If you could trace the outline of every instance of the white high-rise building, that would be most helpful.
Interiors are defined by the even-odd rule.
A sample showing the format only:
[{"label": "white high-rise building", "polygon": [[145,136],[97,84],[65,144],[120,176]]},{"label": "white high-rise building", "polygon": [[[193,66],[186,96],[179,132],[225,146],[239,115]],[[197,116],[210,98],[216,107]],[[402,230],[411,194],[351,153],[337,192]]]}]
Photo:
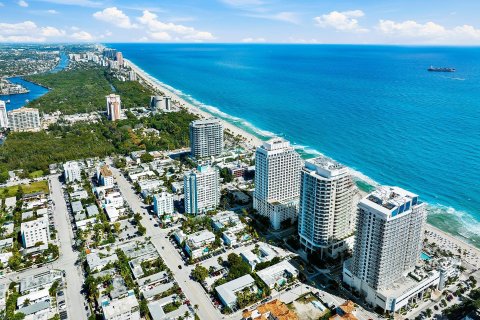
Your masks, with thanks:
[{"label": "white high-rise building", "polygon": [[298,226],[301,245],[308,252],[314,252],[319,251],[321,256],[326,255],[335,258],[339,253],[352,247],[355,216],[354,196],[357,190],[348,168],[341,164],[329,158],[322,156],[306,161],[301,173],[301,185],[299,207],[299,221]]},{"label": "white high-rise building", "polygon": [[5,101],[0,100],[0,128],[8,128],[8,118],[7,114]]},{"label": "white high-rise building", "polygon": [[45,217],[39,218],[35,220],[21,223],[21,231],[22,241],[24,248],[29,248],[40,242],[44,245],[48,245],[49,233],[49,229],[48,220],[46,216]]},{"label": "white high-rise building", "polygon": [[221,120],[216,118],[210,118],[212,119],[201,120],[197,120],[190,123],[190,140],[191,154],[193,157],[200,158],[220,155],[223,151],[224,145],[224,129]]},{"label": "white high-rise building", "polygon": [[220,203],[220,178],[218,169],[216,167],[206,166],[202,166],[197,169],[186,173],[184,177],[184,190],[185,196],[184,200],[186,213],[195,214],[205,213],[209,210],[215,209]]},{"label": "white high-rise building", "polygon": [[107,96],[106,95],[106,100],[107,116],[109,120],[114,121],[119,120],[121,116],[121,100],[119,95],[111,94]]},{"label": "white high-rise building", "polygon": [[382,186],[361,200],[358,207],[357,225],[353,257],[345,262],[343,276],[343,280],[358,291],[369,303],[380,306],[386,310],[397,310],[399,305],[404,305],[416,289],[420,293],[429,286],[438,284],[438,273],[430,275],[426,284],[418,283],[410,280],[404,276],[413,271],[420,258],[423,239],[423,233],[427,215],[424,203],[420,202],[417,195],[398,187],[390,187]]},{"label": "white high-rise building", "polygon": [[173,194],[170,194],[166,192],[161,192],[163,193],[155,194],[153,198],[154,210],[154,211],[157,216],[170,215],[174,213],[174,198]]},{"label": "white high-rise building", "polygon": [[13,131],[36,131],[40,130],[41,123],[40,120],[39,110],[34,108],[29,108],[23,107],[18,109],[7,112],[8,122],[9,128]]},{"label": "white high-rise building", "polygon": [[255,190],[253,194],[253,205],[260,215],[269,217],[271,225],[275,229],[280,229],[282,222],[289,220],[293,221],[297,218],[300,183],[300,172],[302,164],[301,158],[288,141],[280,138],[273,138],[256,149],[255,180]]},{"label": "white high-rise building", "polygon": [[74,182],[75,181],[81,181],[81,170],[77,161],[70,161],[65,163],[64,163],[63,167],[64,171],[64,174],[65,182],[70,183]]}]

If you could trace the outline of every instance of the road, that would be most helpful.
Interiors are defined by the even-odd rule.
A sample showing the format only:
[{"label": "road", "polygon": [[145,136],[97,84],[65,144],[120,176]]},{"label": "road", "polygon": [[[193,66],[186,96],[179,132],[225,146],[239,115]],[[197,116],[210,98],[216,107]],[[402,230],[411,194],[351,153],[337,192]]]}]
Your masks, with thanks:
[{"label": "road", "polygon": [[[186,268],[183,261],[173,245],[166,237],[168,231],[154,226],[155,220],[150,221],[147,217],[149,217],[147,210],[143,208],[144,204],[135,193],[132,186],[120,172],[115,168],[111,167],[114,177],[121,192],[125,199],[132,209],[134,213],[141,213],[143,218],[142,223],[146,229],[146,236],[151,237],[151,241],[158,251],[168,267],[173,273],[175,279],[188,300],[190,300],[192,306],[197,305],[199,306],[197,313],[201,320],[210,320],[221,319],[222,317],[219,311],[215,309],[208,296],[202,287],[199,283],[190,279],[190,268]],[[180,265],[182,269],[177,268]],[[143,213],[147,214],[144,217]]]},{"label": "road", "polygon": [[54,269],[65,270],[66,287],[65,292],[66,298],[67,312],[70,319],[87,319],[87,315],[84,306],[84,298],[80,291],[82,287],[83,281],[82,273],[79,267],[74,264],[77,260],[78,253],[72,249],[73,241],[73,232],[68,217],[67,208],[58,176],[50,176],[49,181],[52,199],[54,203],[54,219],[58,233],[57,234],[60,255],[58,259],[39,268],[32,268],[19,272],[10,274],[0,280],[0,284],[7,283]]},{"label": "road", "polygon": [[78,258],[78,252],[73,250],[74,237],[70,222],[68,215],[67,206],[64,197],[61,184],[57,175],[49,179],[52,199],[55,205],[54,210],[54,218],[56,222],[61,255],[60,259],[56,261],[59,269],[63,269],[66,274],[67,283],[66,294],[67,313],[69,314],[69,319],[87,319],[87,315],[84,306],[84,297],[81,293],[83,282],[83,277],[82,272],[79,266],[75,264]]}]

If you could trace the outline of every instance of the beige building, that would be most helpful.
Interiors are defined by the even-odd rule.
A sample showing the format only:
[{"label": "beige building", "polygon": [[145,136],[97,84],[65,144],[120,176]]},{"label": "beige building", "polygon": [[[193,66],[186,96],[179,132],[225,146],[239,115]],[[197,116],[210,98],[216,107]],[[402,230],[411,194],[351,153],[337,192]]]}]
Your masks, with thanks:
[{"label": "beige building", "polygon": [[107,105],[106,103],[107,112],[107,116],[109,120],[114,121],[119,120],[121,116],[121,100],[119,95],[111,94],[107,96],[106,95],[106,99]]},{"label": "beige building", "polygon": [[39,131],[41,128],[41,123],[40,119],[39,110],[34,108],[27,108],[23,107],[18,109],[14,110],[8,112],[8,122],[9,128],[13,131]]}]

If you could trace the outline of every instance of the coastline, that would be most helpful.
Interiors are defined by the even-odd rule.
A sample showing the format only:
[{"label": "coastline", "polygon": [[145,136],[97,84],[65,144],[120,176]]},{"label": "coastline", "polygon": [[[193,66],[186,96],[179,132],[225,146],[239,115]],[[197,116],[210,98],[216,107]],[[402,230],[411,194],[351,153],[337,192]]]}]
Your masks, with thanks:
[{"label": "coastline", "polygon": [[[190,112],[202,118],[208,118],[213,116],[218,117],[215,113],[206,111],[199,108],[192,103],[187,101],[174,92],[175,90],[152,76],[128,59],[124,58],[124,59],[128,64],[146,84],[151,86],[154,89],[167,95],[171,96],[173,101]],[[437,234],[454,246],[456,246],[473,253],[475,257],[480,257],[480,249],[473,244],[468,242],[467,241],[447,232],[428,222],[427,222],[425,230],[429,232]],[[261,145],[265,139],[263,139],[224,119],[220,118],[225,128],[233,134],[243,136],[248,144],[253,147]],[[354,178],[367,189],[375,187],[378,183],[367,176],[356,170],[350,168],[352,174]],[[297,148],[305,154],[304,146],[292,144],[297,150]],[[359,190],[362,194],[366,192],[365,190]],[[321,153],[317,151],[314,153],[321,154]]]},{"label": "coastline", "polygon": [[[136,65],[131,60],[123,58],[136,74],[140,78],[154,89],[171,97],[174,104],[181,107],[198,116],[201,118],[210,118],[215,115],[209,113],[186,101],[172,90],[168,88],[162,83]],[[219,118],[227,131],[235,136],[239,135],[243,137],[250,146],[256,147],[262,144],[263,140],[239,127],[223,119]]]}]

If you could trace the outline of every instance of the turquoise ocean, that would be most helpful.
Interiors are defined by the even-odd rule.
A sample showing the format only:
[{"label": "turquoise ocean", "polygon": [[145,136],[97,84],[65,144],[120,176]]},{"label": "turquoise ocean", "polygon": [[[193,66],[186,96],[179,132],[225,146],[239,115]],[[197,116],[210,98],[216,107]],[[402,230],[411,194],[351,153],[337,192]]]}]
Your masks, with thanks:
[{"label": "turquoise ocean", "polygon": [[[204,110],[229,121],[264,139],[274,136],[282,136],[295,144],[304,157],[325,154],[351,167],[370,184],[398,185],[419,194],[422,200],[428,203],[429,222],[435,226],[480,247],[480,58],[480,47],[372,46],[340,45],[259,45],[217,44],[109,44],[149,74]],[[455,67],[456,73],[438,73],[426,71],[430,65],[441,67]]]},{"label": "turquoise ocean", "polygon": [[[281,136],[291,141],[305,158],[325,154],[349,166],[370,185],[380,184],[397,185],[419,194],[422,200],[428,203],[429,223],[480,248],[480,61],[480,48],[470,47],[357,46],[351,45],[249,45],[207,44],[137,44],[107,44],[123,52],[125,56],[155,78],[193,104],[250,132],[265,140],[274,136]],[[13,82],[22,83],[32,91],[28,94],[0,97],[11,100],[6,109],[15,109],[46,93],[47,89],[17,78],[12,78]],[[434,73],[426,71],[430,65],[456,67],[456,73]],[[60,64],[53,72],[63,69],[69,60],[63,55]]]}]

